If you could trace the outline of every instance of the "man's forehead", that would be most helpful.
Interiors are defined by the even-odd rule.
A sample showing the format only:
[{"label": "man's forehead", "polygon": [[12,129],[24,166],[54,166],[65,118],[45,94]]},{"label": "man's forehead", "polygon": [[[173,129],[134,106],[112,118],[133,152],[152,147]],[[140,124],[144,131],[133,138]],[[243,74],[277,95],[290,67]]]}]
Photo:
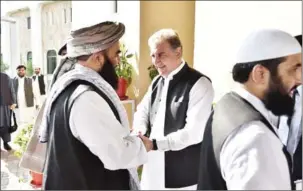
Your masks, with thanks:
[{"label": "man's forehead", "polygon": [[160,43],[154,46],[150,47],[150,53],[152,54],[156,54],[160,53],[165,52],[167,51],[169,47],[168,46],[167,47],[168,43],[163,42],[161,43]]},{"label": "man's forehead", "polygon": [[287,57],[286,61],[293,62],[300,62],[301,64],[302,60],[302,56],[301,58],[302,54],[301,53],[297,53],[299,54],[296,54],[288,56]]}]

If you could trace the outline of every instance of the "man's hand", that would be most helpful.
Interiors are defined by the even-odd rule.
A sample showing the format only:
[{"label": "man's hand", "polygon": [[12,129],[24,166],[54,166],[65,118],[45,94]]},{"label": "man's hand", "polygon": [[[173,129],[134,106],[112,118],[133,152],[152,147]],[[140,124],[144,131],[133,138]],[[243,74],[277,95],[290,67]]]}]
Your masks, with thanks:
[{"label": "man's hand", "polygon": [[11,110],[14,110],[16,108],[16,104],[12,104],[10,107]]},{"label": "man's hand", "polygon": [[147,151],[148,152],[153,149],[153,145],[152,140],[151,140],[147,137],[145,137],[145,136],[141,134],[141,133],[140,131],[138,136],[140,137],[144,144]]}]

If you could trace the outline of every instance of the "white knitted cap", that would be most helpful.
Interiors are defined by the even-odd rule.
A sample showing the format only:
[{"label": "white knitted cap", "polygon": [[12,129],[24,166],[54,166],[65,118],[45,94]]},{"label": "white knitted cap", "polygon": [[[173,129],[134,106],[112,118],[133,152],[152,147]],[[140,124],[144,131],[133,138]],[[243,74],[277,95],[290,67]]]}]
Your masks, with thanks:
[{"label": "white knitted cap", "polygon": [[283,31],[275,29],[264,29],[255,31],[248,35],[248,36],[241,45],[236,57],[236,63],[243,63],[252,62],[283,57],[299,53],[301,53],[301,47],[297,40],[291,35]]}]

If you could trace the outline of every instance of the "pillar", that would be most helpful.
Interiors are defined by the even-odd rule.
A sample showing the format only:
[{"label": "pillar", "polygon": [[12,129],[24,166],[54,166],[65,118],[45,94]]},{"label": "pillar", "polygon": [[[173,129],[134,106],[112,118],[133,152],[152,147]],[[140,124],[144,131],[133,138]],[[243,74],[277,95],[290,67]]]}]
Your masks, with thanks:
[{"label": "pillar", "polygon": [[31,27],[31,42],[32,58],[32,62],[33,66],[37,66],[41,68],[41,73],[46,73],[46,67],[45,69],[43,63],[43,59],[42,32],[42,4],[38,3],[34,4],[31,4],[30,7]]}]

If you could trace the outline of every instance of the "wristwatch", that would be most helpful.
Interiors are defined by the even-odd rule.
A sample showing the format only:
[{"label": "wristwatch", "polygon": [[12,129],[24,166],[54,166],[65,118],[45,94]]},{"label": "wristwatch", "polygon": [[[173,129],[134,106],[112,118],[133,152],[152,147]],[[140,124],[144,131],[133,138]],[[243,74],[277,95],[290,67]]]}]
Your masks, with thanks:
[{"label": "wristwatch", "polygon": [[158,148],[157,143],[155,139],[152,139],[153,147],[152,151],[153,150],[158,150]]}]

